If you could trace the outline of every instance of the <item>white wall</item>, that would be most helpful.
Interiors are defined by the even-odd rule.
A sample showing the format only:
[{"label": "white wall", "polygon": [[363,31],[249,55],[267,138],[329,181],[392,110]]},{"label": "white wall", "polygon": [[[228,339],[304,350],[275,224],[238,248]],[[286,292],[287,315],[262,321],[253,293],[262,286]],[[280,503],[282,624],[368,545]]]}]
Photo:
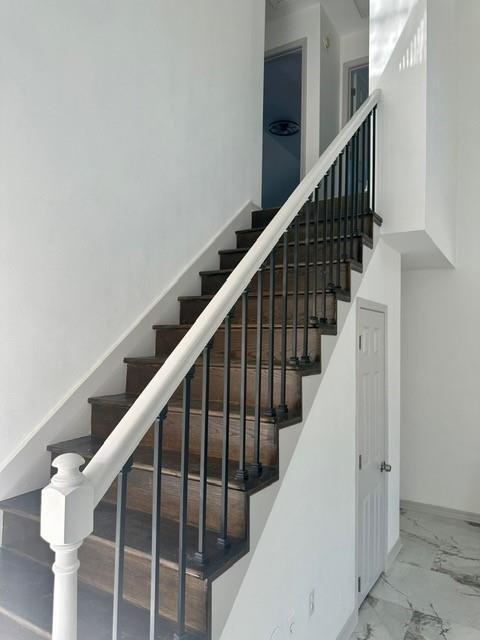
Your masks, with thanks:
[{"label": "white wall", "polygon": [[[250,638],[270,638],[273,628],[280,627],[279,640],[288,637],[287,620],[293,610],[296,625],[295,636],[304,640],[335,640],[355,608],[355,489],[356,323],[356,306],[353,302],[311,409],[306,418],[298,443],[255,551],[249,568],[221,637],[230,640]],[[388,479],[389,517],[388,549],[392,549],[399,537],[400,343],[400,255],[380,241],[358,290],[359,296],[388,305],[389,458],[394,468]],[[311,619],[308,615],[308,596],[313,587],[316,592],[316,611]],[[219,593],[229,579],[219,578]]]},{"label": "white wall", "polygon": [[456,118],[457,110],[457,39],[455,23],[457,0],[428,0],[427,21],[427,40],[428,44],[427,67],[427,119],[426,130],[427,140],[426,213],[426,229],[439,248],[451,262],[455,262],[455,225],[457,138]]},{"label": "white wall", "polygon": [[92,368],[231,217],[249,201],[260,199],[264,31],[264,4],[255,0],[199,0],[195,2],[108,0],[104,2],[63,0],[0,3],[0,212],[1,357],[0,460],[5,460]]},{"label": "white wall", "polygon": [[458,0],[458,58],[461,63],[457,66],[458,88],[455,93],[459,157],[455,173],[457,180],[456,220],[457,224],[457,259],[455,271],[435,270],[405,272],[403,283],[403,341],[404,349],[402,367],[402,498],[480,514],[480,468],[478,462],[480,447],[480,405],[479,380],[480,342],[478,336],[480,312],[480,265],[478,243],[480,232],[480,218],[478,214],[478,150],[480,146],[480,121],[478,114],[480,87],[473,79],[480,54],[478,27],[480,23],[480,4],[475,0]]},{"label": "white wall", "polygon": [[[382,91],[382,100],[379,112],[377,210],[384,217],[383,233],[399,233],[425,229],[426,135],[426,0],[412,0],[408,3],[397,0],[374,0],[371,4],[370,31],[370,90],[380,87]],[[413,41],[417,42],[414,55],[410,56]]]},{"label": "white wall", "polygon": [[[383,94],[379,114],[378,183],[377,210],[385,217],[384,233],[392,236],[392,243],[402,251],[409,267],[423,261],[423,266],[443,266],[455,262],[455,234],[453,208],[455,197],[455,185],[452,177],[456,151],[455,136],[452,125],[455,106],[452,98],[455,81],[455,38],[451,27],[455,0],[373,0],[371,4],[370,31],[370,89],[381,88]],[[418,246],[424,245],[423,257],[414,254],[410,263],[410,238],[407,234],[421,231]]]},{"label": "white wall", "polygon": [[[340,82],[339,70],[340,66],[340,38],[331,20],[322,7],[321,12],[321,41],[320,76],[321,80],[320,97],[320,154],[324,151],[339,132]],[[328,48],[324,45],[328,41]]]},{"label": "white wall", "polygon": [[370,69],[372,90],[384,72],[394,51],[402,37],[412,10],[419,2],[419,0],[370,0]]},{"label": "white wall", "polygon": [[304,49],[304,61],[305,67],[303,73],[304,90],[303,131],[304,148],[303,153],[303,164],[304,173],[308,172],[318,159],[320,150],[320,38],[320,5],[316,4],[287,14],[282,13],[266,22],[265,47],[266,54],[279,49],[302,45]]}]

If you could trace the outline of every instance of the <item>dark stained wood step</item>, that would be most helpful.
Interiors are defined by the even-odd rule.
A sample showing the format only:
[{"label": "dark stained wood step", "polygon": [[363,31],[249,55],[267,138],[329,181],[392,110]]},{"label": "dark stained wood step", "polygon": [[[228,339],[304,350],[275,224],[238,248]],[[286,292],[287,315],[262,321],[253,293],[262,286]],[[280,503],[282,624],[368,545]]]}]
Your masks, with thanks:
[{"label": "dark stained wood step", "polygon": [[[131,406],[138,396],[133,394],[120,394],[89,399],[92,409],[92,435],[105,440]],[[277,465],[278,447],[278,429],[300,421],[302,416],[291,411],[287,417],[278,418],[262,417],[260,428],[260,444],[262,463],[270,466]],[[183,406],[170,403],[168,412],[163,428],[164,447],[168,450],[180,450],[183,418]],[[211,403],[209,413],[209,451],[212,458],[221,458],[222,454],[224,427],[224,417],[221,405],[216,406]],[[193,454],[199,454],[201,445],[200,439],[202,414],[200,406],[192,406],[190,413],[190,449]],[[237,460],[239,455],[240,431],[239,408],[232,405],[230,413],[230,455],[233,460]],[[253,443],[254,439],[254,407],[247,407],[247,447],[246,456],[248,464],[254,461]],[[153,447],[153,430],[149,429],[141,442],[141,446]]]},{"label": "dark stained wood step", "polygon": [[[148,357],[126,358],[127,368],[126,393],[140,394],[163,364],[164,358]],[[301,407],[301,372],[298,368],[288,366],[286,372],[286,401],[290,410],[299,411]],[[213,403],[221,403],[223,399],[223,391],[224,371],[223,362],[217,362],[213,361],[210,367],[210,398]],[[231,402],[235,405],[239,405],[240,401],[241,371],[240,363],[233,362],[231,368]],[[253,361],[247,365],[247,385],[246,394],[248,406],[254,406],[255,402],[256,382],[256,373]],[[202,397],[202,364],[198,363],[196,367],[191,388],[191,396],[194,403],[198,406]],[[268,370],[266,363],[261,372],[262,376],[261,385],[261,407],[267,409],[267,392]],[[277,365],[274,370],[274,403],[277,407],[280,403],[280,389],[281,371]],[[173,402],[179,404],[183,396],[183,389],[181,385],[172,396]],[[316,373],[320,372],[320,363],[313,363],[311,368],[315,367]]]},{"label": "dark stained wood step", "polygon": [[[281,208],[272,208],[268,209],[258,210],[252,212],[252,227],[266,226],[273,219],[280,209]],[[347,198],[343,197],[341,199],[337,198],[334,199],[334,219],[338,217],[339,207],[341,204],[342,210],[342,216],[346,206],[348,211],[351,211],[351,198],[349,195]],[[362,208],[361,197],[358,200],[360,210],[364,209],[365,211],[369,211],[369,193],[364,193],[364,203]],[[376,224],[381,225],[382,223],[382,219],[377,213],[373,212],[374,219]],[[304,215],[305,207],[303,206],[299,214],[299,219],[304,221],[305,213]],[[327,203],[329,216],[330,215],[331,199],[327,199]],[[323,198],[320,203],[323,208]],[[370,212],[364,215],[372,215],[372,213]]]},{"label": "dark stained wood step", "polygon": [[[331,237],[342,237],[348,246],[351,235],[357,236],[363,234],[369,238],[373,238],[373,229],[374,223],[372,215],[365,215],[355,222],[352,231],[350,218],[347,223],[347,229],[345,232],[345,221],[342,219],[334,219],[332,223],[329,219],[325,226],[326,232],[324,235],[324,224],[322,220],[317,223],[311,219],[308,228],[310,242],[314,242],[315,236],[320,241],[324,241],[326,236],[328,242]],[[267,228],[267,226],[246,229],[236,230],[236,240],[238,248],[250,248],[260,236]],[[299,241],[304,242],[306,238],[306,232],[307,228],[306,221],[302,219],[299,221],[298,230]],[[288,233],[288,237],[289,243],[293,243],[295,239],[295,228],[289,228]]]},{"label": "dark stained wood step", "polygon": [[[238,462],[232,459],[229,463],[229,534],[242,540],[246,537],[247,497],[278,479],[278,468],[265,466],[262,474],[259,478],[252,471],[246,483],[235,479],[235,472],[238,467]],[[137,449],[134,455],[134,463],[128,479],[129,489],[127,496],[127,507],[133,509],[151,514],[152,496],[152,449],[143,447]],[[176,522],[179,516],[181,479],[180,468],[180,452],[166,450],[163,455],[162,478],[162,516]],[[208,498],[207,527],[213,531],[219,531],[220,526],[221,500],[221,459],[208,457]],[[79,453],[88,463],[103,442],[91,435],[48,447],[54,457],[66,452]],[[199,511],[199,475],[200,464],[199,455],[191,454],[189,464],[189,500],[187,518],[190,525],[197,526]],[[116,504],[116,483],[113,483],[103,501]]]},{"label": "dark stained wood step", "polygon": [[[173,325],[169,327],[156,327],[156,357],[166,358],[186,334],[191,325]],[[336,331],[336,325],[322,325],[322,328],[309,327],[309,354],[311,359],[316,362],[321,362],[321,335],[328,330],[330,334]],[[241,327],[233,324],[231,335],[231,358],[235,361],[241,361]],[[249,324],[247,332],[247,356],[249,361],[254,363],[257,355],[256,348],[257,326]],[[225,334],[223,325],[215,332],[212,355],[214,358],[222,360],[224,356],[224,342]],[[279,325],[274,330],[274,360],[276,365],[281,364],[281,343],[282,329]],[[262,348],[262,362],[266,362],[269,354],[268,331],[268,325],[262,328],[263,333]],[[293,326],[287,326],[287,354],[291,354],[293,347]],[[300,326],[297,330],[297,344],[299,348],[303,343],[304,328]]]},{"label": "dark stained wood step", "polygon": [[[200,273],[202,285],[201,290],[202,295],[213,295],[221,288],[234,269],[220,269],[218,270],[204,271]],[[349,291],[351,284],[351,269],[361,270],[360,263],[355,262],[353,267],[351,262],[340,262],[340,285],[343,290]],[[275,291],[280,294],[283,289],[283,268],[282,264],[276,264],[275,271]],[[305,291],[306,271],[305,263],[299,263],[298,284],[298,289],[301,294]],[[323,275],[325,271],[323,264],[316,265],[317,277],[317,291],[321,291],[323,286]],[[263,278],[263,288],[264,292],[270,292],[270,268],[265,268]],[[293,291],[295,284],[295,275],[292,267],[288,271],[287,287],[288,291]],[[313,261],[309,268],[309,290],[313,293],[314,285],[315,267]],[[250,288],[252,292],[258,291],[258,275],[256,274],[250,284]],[[337,275],[337,263],[335,263],[335,278]]]},{"label": "dark stained wood step", "polygon": [[[315,244],[317,247],[317,259],[318,263],[337,260],[339,254],[343,258],[344,250],[344,243],[343,239],[334,238],[333,240],[326,243],[320,241],[316,243],[312,241],[308,244],[309,250],[309,261],[314,264]],[[250,248],[237,249],[227,249],[219,251],[220,261],[220,269],[231,269],[238,265]],[[363,234],[354,237],[349,250],[349,255],[354,261],[362,262],[363,254],[363,245],[372,248],[373,242],[369,236]],[[303,263],[306,259],[306,251],[307,243],[300,241],[298,251],[298,260]],[[294,243],[288,243],[288,265],[293,266],[295,248]],[[283,259],[283,247],[280,243],[275,249],[275,261],[281,263]]]},{"label": "dark stained wood step", "polygon": [[[4,613],[1,620],[6,619],[6,625],[0,627],[0,637],[4,640],[31,640],[50,637],[52,611],[53,575],[51,567],[6,548],[0,548],[0,608]],[[79,623],[78,640],[111,640],[112,608],[112,599],[110,595],[87,585],[80,580],[78,595],[78,619]],[[122,640],[148,640],[149,617],[146,611],[125,601],[122,619]],[[162,618],[157,640],[172,640],[174,629],[172,622]],[[206,634],[199,634],[190,630],[186,640],[206,640]],[[11,628],[20,630],[24,635],[6,635]],[[13,625],[13,620],[17,621],[17,629]]]},{"label": "dark stained wood step", "polygon": [[[180,324],[190,324],[194,322],[209,303],[213,296],[184,296],[179,298],[180,304]],[[326,298],[326,317],[329,322],[336,323],[336,311],[337,299],[350,302],[350,293],[339,290],[335,292],[328,292]],[[282,294],[275,294],[274,324],[281,324],[282,318]],[[249,295],[248,312],[248,319],[253,322],[256,318],[257,297],[253,292]],[[294,296],[289,292],[287,306],[287,324],[292,324],[294,312]],[[304,320],[304,296],[298,296],[298,326],[303,328]],[[241,299],[233,306],[233,324],[241,324]],[[264,295],[263,311],[263,322],[268,324],[269,318],[268,294]],[[317,294],[317,311],[321,316],[323,300],[321,294]],[[309,316],[313,315],[314,303],[312,293],[309,297]]]},{"label": "dark stained wood step", "polygon": [[[30,548],[40,545],[38,558],[34,553],[33,558],[50,565],[53,561],[53,554],[48,544],[40,538],[40,491],[35,491],[3,502],[0,507],[4,515],[4,531],[3,546],[28,555]],[[231,556],[237,557],[247,549],[245,539],[230,538],[231,547],[227,549],[217,545],[217,533],[207,530],[207,562],[201,566],[194,558],[198,536],[197,527],[187,526],[187,574],[203,580],[218,575],[226,561],[230,561]],[[150,561],[151,555],[151,514],[135,510],[126,509],[126,532],[125,545],[139,556],[146,556]],[[160,529],[160,566],[178,569],[178,537],[179,531],[178,522],[163,518]],[[116,504],[100,502],[94,512],[94,530],[91,537],[103,542],[110,542],[114,547],[115,537],[115,526]],[[12,516],[23,519],[17,528],[18,522]],[[29,525],[27,520],[34,524]]]}]

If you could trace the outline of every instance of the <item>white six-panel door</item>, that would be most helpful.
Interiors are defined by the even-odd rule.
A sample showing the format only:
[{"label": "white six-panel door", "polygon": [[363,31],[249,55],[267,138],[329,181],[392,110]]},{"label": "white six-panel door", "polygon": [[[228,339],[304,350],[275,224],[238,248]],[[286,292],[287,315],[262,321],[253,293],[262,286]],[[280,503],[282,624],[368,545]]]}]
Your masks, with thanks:
[{"label": "white six-panel door", "polygon": [[357,516],[357,577],[358,603],[360,604],[369,592],[385,568],[386,552],[386,484],[385,478],[386,434],[385,371],[385,312],[359,307],[358,329],[357,428],[357,496],[358,501]]}]

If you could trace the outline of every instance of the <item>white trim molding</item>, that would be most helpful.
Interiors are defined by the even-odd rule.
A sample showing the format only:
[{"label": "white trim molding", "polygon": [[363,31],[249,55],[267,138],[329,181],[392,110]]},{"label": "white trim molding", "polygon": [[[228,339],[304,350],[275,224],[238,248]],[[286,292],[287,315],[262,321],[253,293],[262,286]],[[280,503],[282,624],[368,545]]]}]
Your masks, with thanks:
[{"label": "white trim molding", "polygon": [[386,570],[389,571],[392,567],[401,551],[403,546],[400,536],[390,550],[387,555],[386,564]]},{"label": "white trim molding", "polygon": [[409,511],[420,512],[436,516],[469,522],[472,522],[480,524],[480,514],[451,508],[428,504],[407,500],[401,500],[400,507]]}]

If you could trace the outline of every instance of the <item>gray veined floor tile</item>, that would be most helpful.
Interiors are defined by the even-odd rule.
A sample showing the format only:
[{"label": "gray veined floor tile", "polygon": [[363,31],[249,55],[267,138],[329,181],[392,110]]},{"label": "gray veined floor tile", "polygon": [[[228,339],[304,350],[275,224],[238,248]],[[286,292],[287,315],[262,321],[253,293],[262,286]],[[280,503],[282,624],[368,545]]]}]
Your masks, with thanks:
[{"label": "gray veined floor tile", "polygon": [[469,628],[453,623],[446,622],[437,616],[424,614],[419,612],[415,612],[405,635],[405,640],[480,640],[480,630]]},{"label": "gray veined floor tile", "polygon": [[359,611],[359,618],[357,626],[351,637],[351,640],[395,640],[384,626],[368,600],[366,600],[362,605]]},{"label": "gray veined floor tile", "polygon": [[375,598],[388,601],[414,611],[437,617],[452,623],[456,622],[480,630],[480,590],[457,582],[449,575],[416,567],[406,563],[398,562],[393,567],[387,576],[383,576],[374,588],[371,595]]},{"label": "gray veined floor tile", "polygon": [[475,561],[480,562],[480,528],[471,523],[417,512],[402,510],[400,524],[403,534],[434,545],[441,549],[454,555],[458,555],[473,559]]},{"label": "gray veined floor tile", "polygon": [[377,600],[372,596],[368,596],[367,601],[380,621],[382,625],[388,632],[393,640],[404,640],[405,634],[412,618],[412,611],[405,608],[384,600]]},{"label": "gray veined floor tile", "polygon": [[437,543],[424,539],[413,533],[403,532],[401,534],[402,548],[397,558],[397,562],[404,562],[411,565],[426,569],[431,569],[436,559],[440,552]]}]

